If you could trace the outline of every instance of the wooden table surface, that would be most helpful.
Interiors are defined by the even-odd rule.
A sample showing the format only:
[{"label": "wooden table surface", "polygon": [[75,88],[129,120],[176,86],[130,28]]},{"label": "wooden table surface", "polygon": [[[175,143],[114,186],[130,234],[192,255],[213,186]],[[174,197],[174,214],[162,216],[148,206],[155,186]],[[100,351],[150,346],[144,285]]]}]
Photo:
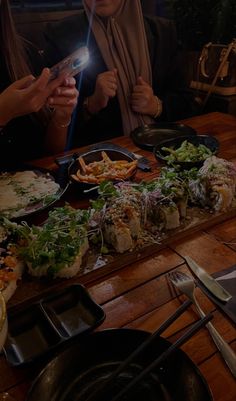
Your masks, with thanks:
[{"label": "wooden table surface", "polygon": [[[177,240],[173,238],[170,244],[157,252],[110,273],[99,279],[82,280],[92,297],[103,307],[106,314],[106,319],[98,329],[125,327],[142,329],[151,332],[155,330],[165,318],[179,306],[180,300],[171,290],[167,280],[166,273],[177,268],[187,272],[188,269],[184,262],[183,255],[188,254],[200,264],[210,273],[220,271],[231,266],[236,263],[236,217],[231,217],[225,221],[204,230],[199,230],[183,239]],[[199,368],[206,380],[212,392],[215,401],[236,401],[236,382],[222,359],[206,329],[202,330],[186,343],[182,348]],[[220,150],[218,156],[230,160],[236,161],[236,117],[216,112],[188,119],[183,122],[196,129],[198,133],[208,133],[216,137],[220,143]],[[3,355],[0,355],[0,391],[7,391],[15,397],[17,401],[23,401],[32,381],[44,365],[46,361],[34,363],[28,367],[13,368],[8,365]],[[213,324],[225,339],[236,352],[236,327],[199,289],[196,296],[205,312],[213,312]],[[48,291],[48,286],[35,279],[23,278],[16,292],[8,304],[8,308],[13,308],[22,303],[27,303],[39,294]],[[198,318],[192,306],[170,327],[164,332],[163,336],[172,342],[188,326]],[[122,137],[112,141],[138,153],[147,156],[152,163],[152,173],[138,172],[137,179],[150,179],[156,175],[158,165],[151,153],[136,148],[129,138]],[[70,190],[65,195],[63,201],[68,201],[76,207],[86,206],[86,202],[79,200],[76,191]],[[49,157],[33,163],[37,166],[55,169],[54,158]],[[50,284],[50,290],[55,286],[79,281],[75,279],[66,280]]]}]

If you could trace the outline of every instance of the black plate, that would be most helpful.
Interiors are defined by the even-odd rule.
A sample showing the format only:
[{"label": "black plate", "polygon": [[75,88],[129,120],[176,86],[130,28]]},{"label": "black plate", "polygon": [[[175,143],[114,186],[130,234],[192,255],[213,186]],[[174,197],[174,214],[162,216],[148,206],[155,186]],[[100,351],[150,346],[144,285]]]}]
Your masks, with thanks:
[{"label": "black plate", "polygon": [[[181,136],[177,138],[167,140],[160,143],[154,148],[154,154],[157,160],[168,164],[164,157],[170,154],[167,152],[162,150],[163,147],[178,149],[185,140],[191,143],[195,146],[199,146],[201,144],[205,145],[206,147],[210,149],[213,154],[217,154],[219,147],[219,143],[216,138],[210,135],[198,135],[194,136],[190,135],[184,135],[186,136]],[[177,161],[172,163],[174,165],[178,165],[182,169],[190,169],[194,167],[199,168],[204,164],[204,160],[200,160],[202,161],[198,161],[192,162],[193,161],[185,162],[181,162]]]},{"label": "black plate", "polygon": [[[44,401],[84,401],[109,374],[115,370],[120,362],[125,358],[142,342],[151,334],[143,331],[130,329],[112,329],[93,333],[83,338],[71,347],[51,361],[35,380],[25,401],[42,401],[42,393]],[[182,350],[177,350],[160,368],[156,369],[137,385],[134,393],[128,397],[121,400],[150,401],[212,401],[211,393],[203,377],[198,369]],[[166,340],[160,337],[133,363],[120,374],[116,383],[108,393],[102,396],[103,401],[108,401],[131,379],[138,373],[156,356],[169,347],[170,343]]]},{"label": "black plate", "polygon": [[4,350],[5,355],[9,363],[14,366],[25,364],[31,362],[47,353],[51,352],[61,346],[66,344],[77,336],[92,330],[104,321],[105,314],[102,308],[92,299],[87,291],[82,285],[75,284],[58,291],[54,291],[53,295],[45,297],[29,306],[25,306],[15,311],[9,311],[8,316],[8,335]]},{"label": "black plate", "polygon": [[[111,160],[126,160],[130,162],[136,159],[135,158],[132,154],[127,153],[117,149],[112,149],[109,147],[103,147],[105,148],[95,149],[91,150],[78,156],[82,156],[86,164],[88,164],[92,162],[101,160],[102,159],[101,152],[105,151]],[[68,169],[68,173],[69,177],[73,183],[77,185],[77,186],[81,191],[88,190],[89,190],[97,186],[98,185],[94,183],[80,182],[74,179],[73,180],[72,174],[76,174],[77,170],[81,170],[81,167],[79,161],[77,159],[73,160]],[[136,173],[137,169],[137,167],[129,178],[130,179],[134,178],[134,177]]]},{"label": "black plate", "polygon": [[[67,173],[63,165],[55,172],[46,169],[40,168],[36,168],[27,166],[15,171],[9,171],[10,174],[13,174],[17,172],[24,171],[31,171],[35,172],[39,176],[45,176],[56,182],[59,186],[58,190],[55,194],[45,201],[40,200],[35,203],[31,203],[25,208],[21,210],[10,211],[7,213],[4,212],[4,216],[10,219],[21,219],[48,208],[52,206],[55,202],[59,200],[65,192],[69,184]],[[3,174],[5,173],[0,173]]]},{"label": "black plate", "polygon": [[183,124],[175,123],[169,123],[161,122],[159,123],[151,124],[136,128],[131,134],[131,138],[135,144],[137,146],[144,150],[153,151],[154,147],[162,141],[166,139],[170,139],[175,138],[181,135],[196,135],[196,131],[191,127]]}]

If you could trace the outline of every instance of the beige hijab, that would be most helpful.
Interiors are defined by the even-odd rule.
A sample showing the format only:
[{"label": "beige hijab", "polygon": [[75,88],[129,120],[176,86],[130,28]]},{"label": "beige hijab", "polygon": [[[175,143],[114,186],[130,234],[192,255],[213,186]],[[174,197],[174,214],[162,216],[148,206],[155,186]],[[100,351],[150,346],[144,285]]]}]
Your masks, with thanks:
[{"label": "beige hijab", "polygon": [[140,1],[138,0],[122,0],[119,8],[115,15],[106,19],[101,18],[96,15],[92,15],[92,11],[88,7],[83,0],[85,10],[89,21],[92,21],[92,30],[97,43],[108,69],[112,70],[117,67],[118,73],[118,85],[117,94],[120,105],[121,111],[124,134],[128,136],[132,130],[141,125],[147,124],[154,121],[151,117],[138,114],[132,111],[129,104],[131,94],[139,76],[142,76],[144,80],[152,86],[152,73],[148,47]]}]

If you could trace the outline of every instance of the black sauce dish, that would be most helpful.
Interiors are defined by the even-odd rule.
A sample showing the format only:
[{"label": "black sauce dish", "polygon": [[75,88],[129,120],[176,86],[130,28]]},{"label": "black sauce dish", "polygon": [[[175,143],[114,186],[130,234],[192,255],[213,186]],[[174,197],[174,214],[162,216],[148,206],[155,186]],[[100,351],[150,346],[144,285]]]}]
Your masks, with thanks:
[{"label": "black sauce dish", "polygon": [[[86,165],[90,163],[102,160],[102,152],[104,151],[111,160],[114,161],[122,160],[130,162],[134,161],[135,157],[120,150],[115,150],[107,148],[92,150],[85,153],[76,155],[73,159],[68,168],[68,175],[71,182],[82,192],[96,192],[96,188],[97,188],[99,184],[83,181],[79,181],[74,177],[79,169],[81,172],[81,166],[78,159],[79,156],[82,156],[84,161]],[[132,172],[127,178],[127,180],[131,180],[135,177],[137,170],[137,165]],[[113,180],[107,180],[115,183],[119,182],[119,179]]]},{"label": "black sauce dish", "polygon": [[19,366],[28,364],[42,358],[47,355],[54,355],[54,352],[61,350],[83,335],[92,331],[104,321],[105,317],[105,313],[101,306],[94,301],[84,286],[79,284],[71,284],[62,289],[55,290],[53,294],[46,296],[30,305],[24,305],[8,312],[8,336],[3,351],[9,364],[13,366]]},{"label": "black sauce dish", "polygon": [[131,133],[131,138],[135,145],[140,148],[148,151],[153,152],[154,148],[163,141],[176,138],[183,135],[197,135],[196,130],[189,126],[181,123],[169,122],[156,122],[158,123],[149,124],[142,126],[138,127],[133,131]]},{"label": "black sauce dish", "polygon": [[219,149],[219,144],[218,140],[214,137],[206,134],[207,135],[198,135],[194,136],[190,135],[185,135],[177,137],[173,139],[166,140],[159,143],[154,149],[154,155],[157,161],[159,161],[168,165],[188,170],[192,168],[199,168],[203,165],[205,158],[197,160],[185,161],[174,160],[168,163],[167,157],[170,153],[163,148],[173,149],[174,151],[180,148],[184,141],[186,141],[191,144],[192,144],[196,147],[203,145],[211,151],[209,155],[216,155]]}]

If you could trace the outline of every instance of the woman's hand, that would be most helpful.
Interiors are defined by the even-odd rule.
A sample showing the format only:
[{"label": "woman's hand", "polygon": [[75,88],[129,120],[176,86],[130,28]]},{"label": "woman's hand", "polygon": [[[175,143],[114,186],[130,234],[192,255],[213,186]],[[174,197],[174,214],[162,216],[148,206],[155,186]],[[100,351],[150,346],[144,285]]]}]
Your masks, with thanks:
[{"label": "woman's hand", "polygon": [[63,81],[60,87],[56,88],[50,96],[47,101],[47,105],[54,108],[54,114],[53,119],[55,123],[59,126],[64,126],[69,125],[71,118],[72,113],[77,103],[79,93],[76,87],[76,83],[75,79],[71,77],[66,77]]},{"label": "woman's hand", "polygon": [[157,104],[155,95],[154,95],[152,87],[147,83],[144,81],[142,77],[138,77],[137,84],[133,89],[133,92],[131,96],[131,107],[133,111],[137,113],[146,115],[155,116],[157,112]]},{"label": "woman's hand", "polygon": [[93,95],[89,97],[89,106],[88,106],[90,114],[94,114],[98,112],[107,106],[109,99],[116,96],[117,88],[117,71],[115,68],[114,70],[105,72],[98,75],[97,78],[96,83],[95,90]]},{"label": "woman's hand", "polygon": [[5,125],[12,119],[16,117],[39,111],[47,102],[48,98],[62,82],[66,78],[63,76],[57,78],[57,79],[50,81],[50,71],[48,68],[44,68],[41,74],[37,79],[32,75],[27,76],[21,79],[16,81],[4,90],[0,95],[0,125]]},{"label": "woman's hand", "polygon": [[53,113],[52,118],[48,126],[47,133],[45,140],[45,150],[50,154],[55,154],[64,151],[66,146],[67,138],[67,129],[70,123],[71,119],[71,115],[77,103],[78,95],[79,93],[75,86],[76,82],[74,78],[68,77],[63,79],[61,85],[52,92],[47,101],[47,105],[53,108],[54,112]]}]

